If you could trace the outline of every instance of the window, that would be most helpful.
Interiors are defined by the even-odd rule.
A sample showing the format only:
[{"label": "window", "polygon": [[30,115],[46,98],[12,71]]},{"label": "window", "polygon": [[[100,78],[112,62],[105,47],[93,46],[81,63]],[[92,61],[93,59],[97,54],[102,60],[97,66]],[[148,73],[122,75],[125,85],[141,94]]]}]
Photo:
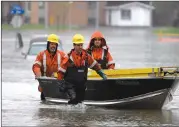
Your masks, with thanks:
[{"label": "window", "polygon": [[111,16],[112,10],[107,11],[109,12],[108,17],[108,25],[111,25]]},{"label": "window", "polygon": [[43,9],[45,5],[45,2],[42,1],[38,3],[39,7],[39,8]]},{"label": "window", "polygon": [[96,7],[96,1],[88,1],[89,10],[90,9],[95,9]]},{"label": "window", "polygon": [[94,25],[96,20],[95,18],[88,18],[88,25]]},{"label": "window", "polygon": [[130,20],[131,18],[131,10],[126,9],[122,9],[121,12],[121,19],[126,20]]},{"label": "window", "polygon": [[[28,56],[29,55],[36,55],[41,51],[45,50],[47,46],[47,43],[45,42],[41,42],[45,44],[32,44],[29,50]],[[58,49],[63,51],[62,43],[59,43],[58,48]],[[37,43],[39,42],[35,42],[33,43]]]},{"label": "window", "polygon": [[46,44],[42,45],[44,44],[33,44],[29,51],[29,55],[36,55],[41,51],[45,50],[46,48]]},{"label": "window", "polygon": [[27,10],[30,11],[31,11],[31,2],[27,2]]},{"label": "window", "polygon": [[44,24],[45,22],[45,21],[44,17],[40,17],[39,15],[39,22],[40,24]]}]

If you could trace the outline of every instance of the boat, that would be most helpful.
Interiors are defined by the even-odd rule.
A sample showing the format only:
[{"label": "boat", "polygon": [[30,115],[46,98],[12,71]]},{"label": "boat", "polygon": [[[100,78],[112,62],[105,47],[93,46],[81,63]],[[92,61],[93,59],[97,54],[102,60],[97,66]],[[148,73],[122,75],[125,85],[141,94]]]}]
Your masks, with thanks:
[{"label": "boat", "polygon": [[[173,99],[173,95],[179,84],[179,67],[152,67],[148,68],[133,68],[125,69],[103,70],[103,72],[107,75],[108,79],[104,81],[95,71],[91,70],[88,71],[88,79],[86,85],[87,86],[86,90],[85,99],[83,104],[91,106],[97,106],[106,108],[121,109],[161,109],[165,105],[169,103]],[[55,78],[49,77],[41,77],[37,79],[44,93],[46,100],[52,102],[60,104],[67,104],[68,100],[68,96],[65,93],[59,92],[59,87],[58,82],[61,82]]]}]

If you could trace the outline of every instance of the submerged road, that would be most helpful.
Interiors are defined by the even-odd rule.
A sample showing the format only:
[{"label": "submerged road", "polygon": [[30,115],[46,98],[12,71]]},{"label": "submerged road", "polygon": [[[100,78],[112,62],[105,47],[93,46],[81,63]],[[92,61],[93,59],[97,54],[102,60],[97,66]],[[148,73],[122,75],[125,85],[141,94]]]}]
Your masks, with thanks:
[{"label": "submerged road", "polygon": [[[32,71],[32,65],[33,61],[29,61],[24,59],[20,51],[15,50],[15,32],[11,31],[2,31],[2,125],[5,126],[76,126],[115,126],[172,126],[179,125],[179,87],[175,93],[174,100],[161,110],[112,110],[82,105],[70,106],[51,104],[53,103],[42,103],[39,98],[40,94],[37,89],[38,83],[34,78]],[[106,38],[108,46],[110,47],[110,51],[116,63],[117,67],[126,68],[147,67],[170,66],[179,66],[179,43],[163,43],[159,42],[157,37],[152,33],[150,29],[124,29],[100,28]],[[63,43],[63,47],[67,53],[72,47],[71,39],[75,33],[73,30],[71,33],[65,32],[56,32],[60,37]],[[30,37],[35,34],[48,34],[51,32],[39,31],[22,31],[23,38],[26,50],[28,46]],[[91,35],[94,29],[78,30],[78,32],[84,35],[86,40],[85,47],[87,46]]]}]

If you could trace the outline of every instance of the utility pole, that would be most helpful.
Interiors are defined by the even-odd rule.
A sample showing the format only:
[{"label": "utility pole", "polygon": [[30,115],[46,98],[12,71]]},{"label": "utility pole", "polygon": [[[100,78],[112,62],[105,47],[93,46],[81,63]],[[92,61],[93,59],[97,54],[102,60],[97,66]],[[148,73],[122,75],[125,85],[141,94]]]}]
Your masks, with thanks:
[{"label": "utility pole", "polygon": [[44,15],[45,19],[45,29],[48,29],[48,3],[49,2],[45,1],[45,11]]},{"label": "utility pole", "polygon": [[71,20],[72,14],[72,10],[71,9],[73,2],[74,1],[71,1],[67,4],[69,4],[69,30],[71,33],[72,25]]},{"label": "utility pole", "polygon": [[100,2],[96,1],[96,17],[95,30],[98,30],[99,28],[99,3]]}]

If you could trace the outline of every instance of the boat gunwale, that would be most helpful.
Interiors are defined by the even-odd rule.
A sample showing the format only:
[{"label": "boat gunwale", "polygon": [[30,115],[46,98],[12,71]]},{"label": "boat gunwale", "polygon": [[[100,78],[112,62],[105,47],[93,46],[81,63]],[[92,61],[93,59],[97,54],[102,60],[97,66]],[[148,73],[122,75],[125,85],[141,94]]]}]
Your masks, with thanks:
[{"label": "boat gunwale", "polygon": [[[116,80],[133,80],[137,79],[135,80],[140,79],[175,79],[173,80],[178,79],[179,79],[179,76],[165,76],[161,77],[125,77],[113,78],[109,78],[106,80],[101,79],[103,78],[90,78],[86,81],[101,81]],[[45,79],[46,80],[59,80],[57,78],[51,77],[41,76],[43,77],[36,78],[37,80],[41,80]]]}]

